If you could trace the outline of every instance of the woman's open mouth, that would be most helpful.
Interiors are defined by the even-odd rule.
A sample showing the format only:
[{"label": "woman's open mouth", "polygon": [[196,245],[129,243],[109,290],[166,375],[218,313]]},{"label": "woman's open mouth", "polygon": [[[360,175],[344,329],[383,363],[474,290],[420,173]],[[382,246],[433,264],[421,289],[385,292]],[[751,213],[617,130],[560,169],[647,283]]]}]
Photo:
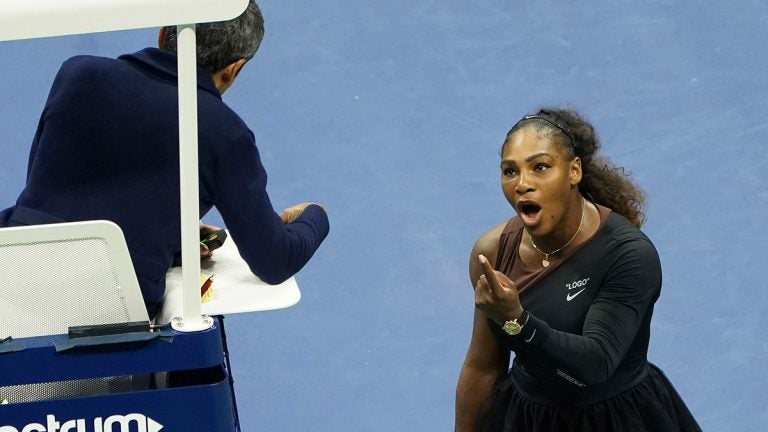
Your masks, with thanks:
[{"label": "woman's open mouth", "polygon": [[526,201],[524,202],[518,202],[517,206],[518,214],[522,221],[526,226],[532,226],[537,224],[540,220],[541,211],[541,207],[537,204],[531,201]]}]

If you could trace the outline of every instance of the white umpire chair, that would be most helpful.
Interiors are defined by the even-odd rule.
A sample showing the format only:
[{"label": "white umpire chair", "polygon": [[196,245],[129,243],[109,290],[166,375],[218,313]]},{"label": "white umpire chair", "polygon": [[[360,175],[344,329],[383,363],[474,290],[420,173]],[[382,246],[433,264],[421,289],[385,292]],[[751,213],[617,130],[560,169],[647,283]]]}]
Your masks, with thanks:
[{"label": "white umpire chair", "polygon": [[116,224],[108,221],[82,222],[16,227],[0,229],[0,335],[18,338],[67,333],[70,326],[113,324],[135,321],[148,321],[148,316],[122,231]]}]

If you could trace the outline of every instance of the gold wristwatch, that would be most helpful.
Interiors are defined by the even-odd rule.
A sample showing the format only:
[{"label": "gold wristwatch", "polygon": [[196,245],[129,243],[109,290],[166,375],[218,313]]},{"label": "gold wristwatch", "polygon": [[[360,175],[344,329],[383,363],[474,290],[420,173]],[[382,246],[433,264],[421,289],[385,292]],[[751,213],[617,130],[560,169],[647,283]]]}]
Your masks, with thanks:
[{"label": "gold wristwatch", "polygon": [[[525,310],[520,316],[520,318],[511,320],[505,322],[502,328],[507,334],[514,336],[520,333],[527,322],[529,317],[528,313]],[[520,319],[522,323],[518,321]]]}]

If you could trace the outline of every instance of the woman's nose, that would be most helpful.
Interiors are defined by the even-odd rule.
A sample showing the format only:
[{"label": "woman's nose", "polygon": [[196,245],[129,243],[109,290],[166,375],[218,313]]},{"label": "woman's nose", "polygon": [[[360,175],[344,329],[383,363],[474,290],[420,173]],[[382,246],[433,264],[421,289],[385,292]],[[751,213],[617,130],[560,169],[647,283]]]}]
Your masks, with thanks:
[{"label": "woman's nose", "polygon": [[523,194],[532,190],[533,188],[528,176],[521,172],[519,175],[517,184],[515,189],[518,194]]}]

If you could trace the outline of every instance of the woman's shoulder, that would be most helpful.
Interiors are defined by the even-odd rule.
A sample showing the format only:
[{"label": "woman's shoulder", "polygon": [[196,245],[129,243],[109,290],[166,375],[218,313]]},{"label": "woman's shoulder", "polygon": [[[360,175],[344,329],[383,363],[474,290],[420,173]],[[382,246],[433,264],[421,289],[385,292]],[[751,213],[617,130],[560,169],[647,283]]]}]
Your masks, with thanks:
[{"label": "woman's shoulder", "polygon": [[495,225],[480,235],[473,246],[470,258],[472,263],[478,255],[482,254],[492,263],[496,263],[499,254],[500,246],[504,238],[506,238],[522,229],[515,216],[511,219],[505,220]]},{"label": "woman's shoulder", "polygon": [[600,231],[598,237],[597,246],[602,250],[605,255],[610,256],[612,260],[617,261],[631,260],[639,259],[648,264],[658,265],[659,257],[655,246],[651,240],[635,225],[630,222],[623,216],[615,212],[611,212]]},{"label": "woman's shoulder", "polygon": [[498,248],[498,243],[502,232],[508,221],[504,221],[497,224],[480,235],[476,240],[471,251],[473,255],[482,254],[487,256],[493,252]]},{"label": "woman's shoulder", "polygon": [[652,245],[651,241],[643,231],[619,213],[612,211],[608,216],[600,232],[602,236],[621,242],[635,240],[642,240]]}]

